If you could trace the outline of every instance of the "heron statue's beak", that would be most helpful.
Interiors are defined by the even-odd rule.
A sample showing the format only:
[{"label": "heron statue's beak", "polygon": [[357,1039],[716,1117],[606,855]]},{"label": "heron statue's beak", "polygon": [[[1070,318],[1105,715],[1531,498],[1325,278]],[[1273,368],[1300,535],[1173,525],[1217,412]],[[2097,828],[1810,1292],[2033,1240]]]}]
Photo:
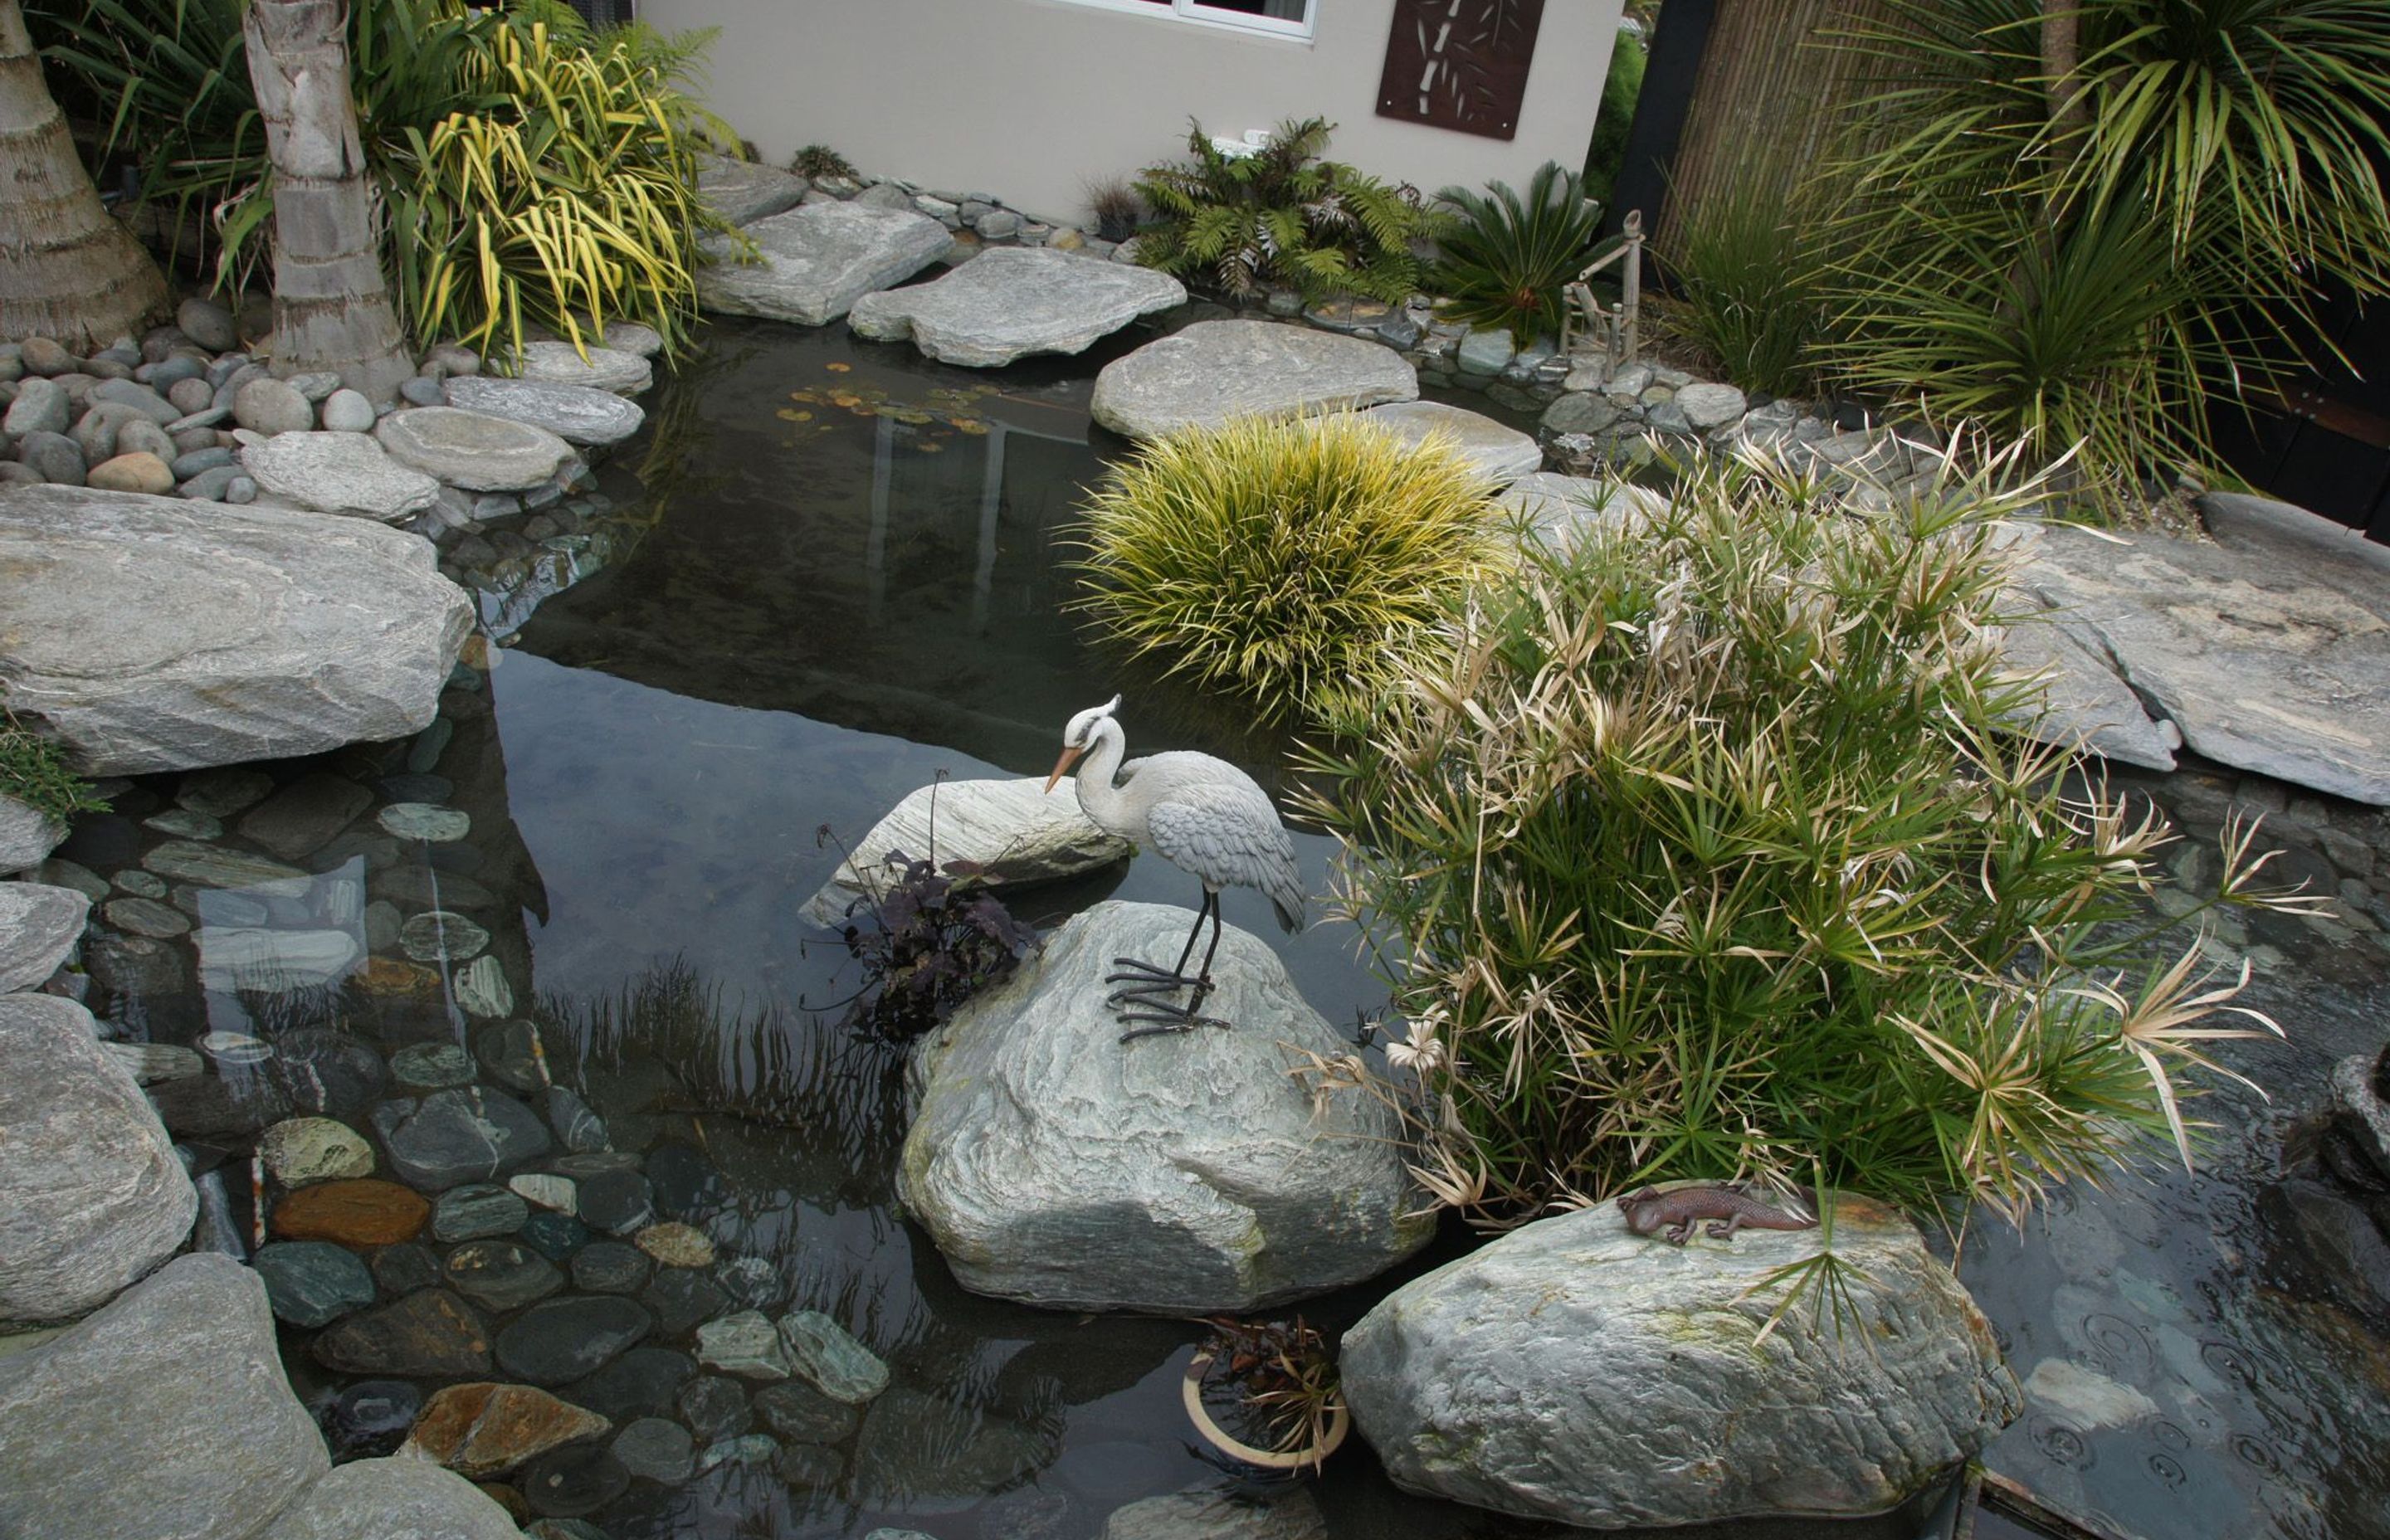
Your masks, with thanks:
[{"label": "heron statue's beak", "polygon": [[1085,748],[1065,748],[1045,785],[1044,791],[1048,794],[1075,762],[1085,751]]}]

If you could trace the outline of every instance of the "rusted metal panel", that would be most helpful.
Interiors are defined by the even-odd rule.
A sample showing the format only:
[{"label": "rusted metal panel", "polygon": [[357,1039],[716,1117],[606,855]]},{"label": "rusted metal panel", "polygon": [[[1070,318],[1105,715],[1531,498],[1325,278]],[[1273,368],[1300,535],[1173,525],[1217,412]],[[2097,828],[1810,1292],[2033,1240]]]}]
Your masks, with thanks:
[{"label": "rusted metal panel", "polygon": [[1396,0],[1377,107],[1377,115],[1505,140],[1514,138],[1543,10],[1543,0]]}]

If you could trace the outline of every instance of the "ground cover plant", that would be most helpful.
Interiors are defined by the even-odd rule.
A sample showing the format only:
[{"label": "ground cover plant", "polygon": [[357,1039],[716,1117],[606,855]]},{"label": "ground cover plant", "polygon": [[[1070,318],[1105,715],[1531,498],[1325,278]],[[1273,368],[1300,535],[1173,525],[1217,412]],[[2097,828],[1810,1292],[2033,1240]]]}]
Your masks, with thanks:
[{"label": "ground cover plant", "polygon": [[2314,308],[2332,288],[2362,297],[2390,293],[2390,210],[2381,178],[2390,131],[2390,32],[2370,0],[2091,0],[2060,9],[2035,0],[1895,0],[1889,18],[1835,41],[1868,55],[1879,80],[1849,110],[1870,137],[1832,171],[1849,251],[1836,265],[1831,327],[1820,359],[1844,387],[1879,399],[1914,401],[1945,423],[1965,418],[2027,443],[2045,463],[2082,443],[2072,480],[2087,504],[2111,510],[2134,503],[2148,481],[2210,470],[2209,402],[2264,402],[2319,343]]},{"label": "ground cover plant", "polygon": [[1729,179],[1689,213],[1664,263],[1673,293],[1658,309],[1665,329],[1703,355],[1706,366],[1747,390],[1794,398],[1815,394],[1819,367],[1817,351],[1823,338],[1826,265],[1821,231],[1797,201],[1788,207],[1780,178],[1755,171]]},{"label": "ground cover plant", "polygon": [[1436,197],[1455,212],[1438,239],[1439,255],[1428,274],[1428,285],[1445,300],[1440,308],[1450,318],[1479,326],[1507,329],[1522,349],[1540,335],[1558,338],[1562,330],[1566,302],[1561,290],[1588,262],[1600,229],[1600,207],[1587,196],[1581,177],[1548,161],[1533,174],[1524,196],[1497,180],[1483,195],[1457,186],[1445,187]]},{"label": "ground cover plant", "polygon": [[1323,419],[1240,418],[1221,427],[1183,430],[1146,444],[1091,496],[1078,540],[1086,554],[1074,566],[1088,587],[1074,605],[1110,642],[1202,687],[1248,704],[1264,722],[1317,721],[1348,709],[1390,677],[1389,662],[1498,556],[1501,521],[1484,483],[1446,443],[1411,449],[1349,414]]},{"label": "ground cover plant", "polygon": [[[361,139],[384,209],[392,297],[402,324],[419,345],[456,337],[485,350],[535,324],[578,338],[584,318],[636,320],[656,327],[676,349],[693,315],[697,237],[719,225],[690,191],[699,149],[736,141],[683,90],[711,35],[667,35],[641,26],[595,30],[556,0],[520,0],[501,9],[473,10],[457,0],[398,0],[352,8],[348,43]],[[100,116],[103,160],[130,159],[144,199],[170,212],[169,229],[205,231],[205,250],[184,254],[210,262],[224,287],[243,287],[264,259],[271,223],[271,170],[243,50],[239,0],[61,0],[30,15],[63,91]]]},{"label": "ground cover plant", "polygon": [[[2272,1027],[2227,1003],[2235,985],[2197,976],[2195,954],[2160,955],[2138,918],[2165,826],[2068,775],[2072,756],[2009,730],[2037,709],[2037,687],[2004,671],[1996,636],[2007,603],[1992,520],[2034,492],[1990,492],[2004,465],[1870,519],[1837,514],[1818,486],[1775,467],[1724,461],[1687,468],[1670,499],[1642,518],[1597,524],[1569,556],[1539,556],[1475,594],[1443,627],[1440,648],[1413,655],[1364,740],[1313,751],[1313,812],[1346,842],[1341,906],[1381,935],[1406,1031],[1387,1051],[1423,1141],[1420,1174],[1445,1200],[1502,1224],[1671,1178],[1754,1177],[1848,1188],[1922,1210],[1956,1195],[2018,1217],[2050,1187],[2165,1148],[2191,1156],[2183,1082],[2207,1071],[2206,1041]],[[2259,892],[2248,829],[2228,829],[2217,903],[2301,903]]]},{"label": "ground cover plant", "polygon": [[1412,187],[1384,183],[1344,164],[1319,159],[1333,125],[1317,117],[1282,123],[1260,148],[1236,155],[1219,149],[1199,123],[1190,126],[1188,161],[1150,166],[1136,179],[1135,191],[1151,217],[1137,230],[1137,259],[1147,266],[1212,286],[1229,298],[1247,300],[1276,285],[1294,289],[1310,302],[1351,294],[1399,304],[1418,288],[1420,268],[1413,246],[1436,235],[1441,224]]},{"label": "ground cover plant", "polygon": [[7,710],[4,699],[0,699],[0,794],[32,808],[50,819],[63,822],[84,811],[105,812],[109,804],[69,766],[65,746],[34,731]]}]

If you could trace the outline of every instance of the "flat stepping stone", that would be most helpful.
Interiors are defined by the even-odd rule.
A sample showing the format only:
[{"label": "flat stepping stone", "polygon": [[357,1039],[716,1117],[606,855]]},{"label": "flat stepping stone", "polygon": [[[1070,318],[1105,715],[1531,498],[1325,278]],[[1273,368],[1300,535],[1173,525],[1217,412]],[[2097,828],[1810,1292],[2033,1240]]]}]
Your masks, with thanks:
[{"label": "flat stepping stone", "polygon": [[1440,434],[1449,442],[1448,445],[1493,487],[1504,487],[1541,470],[1543,451],[1533,435],[1506,426],[1484,415],[1436,402],[1406,400],[1373,408],[1360,415],[1361,422],[1387,430],[1407,444],[1416,445]]},{"label": "flat stepping stone", "polygon": [[[117,775],[286,758],[417,733],[435,718],[440,693],[473,618],[466,594],[436,571],[436,551],[421,538],[359,520],[59,486],[18,486],[0,504],[0,632],[8,639],[0,670],[12,710],[42,717],[88,775]],[[379,448],[355,434],[331,437]]]},{"label": "flat stepping stone", "polygon": [[2063,525],[2047,526],[2020,581],[2098,646],[2132,693],[2179,729],[2185,748],[2219,764],[2376,806],[2390,805],[2390,555],[2358,533],[2285,503],[2213,494],[2201,501],[2215,537],[2212,544],[2152,533],[2105,537]]},{"label": "flat stepping stone", "polygon": [[1294,326],[1253,320],[1199,322],[1112,362],[1099,372],[1091,399],[1090,414],[1102,426],[1131,438],[1150,438],[1187,428],[1215,427],[1240,416],[1297,417],[1418,399],[1417,375],[1400,354],[1375,342]]},{"label": "flat stepping stone", "polygon": [[1133,853],[1130,842],[1099,829],[1077,807],[1074,780],[1066,776],[1048,795],[1041,778],[948,782],[915,789],[856,842],[847,862],[807,903],[803,912],[807,920],[834,929],[847,921],[849,906],[873,891],[885,893],[899,875],[883,863],[893,851],[921,860],[933,857],[940,865],[958,859],[978,863],[989,886],[1015,886],[1074,876],[1124,860]]},{"label": "flat stepping stone", "polygon": [[261,490],[303,509],[388,522],[400,521],[432,506],[439,494],[439,481],[430,475],[390,457],[379,442],[368,435],[337,431],[291,431],[243,447],[240,463]]},{"label": "flat stepping stone", "polygon": [[1499,506],[1527,521],[1532,536],[1556,550],[1565,550],[1585,530],[1631,518],[1641,510],[1641,501],[1648,494],[1597,478],[1577,477],[1550,472],[1537,472],[1514,481],[1497,500]]},{"label": "flat stepping stone", "polygon": [[647,359],[632,353],[594,344],[586,347],[586,358],[570,343],[559,340],[527,341],[521,351],[517,378],[536,383],[572,385],[632,396],[646,391],[652,383],[652,366]]},{"label": "flat stepping stone", "polygon": [[699,159],[698,198],[727,224],[739,226],[796,208],[811,186],[804,177],[761,163],[704,155]]},{"label": "flat stepping stone", "polygon": [[629,438],[644,424],[645,409],[618,394],[587,387],[527,379],[474,376],[452,378],[445,384],[446,400],[454,407],[529,425],[558,436],[569,443],[588,446],[607,446]]},{"label": "flat stepping stone", "polygon": [[1044,248],[996,248],[927,284],[864,295],[854,302],[848,320],[857,335],[878,340],[912,340],[921,353],[942,362],[971,367],[999,367],[1030,353],[1079,353],[1097,340],[1141,316],[1184,304],[1188,294],[1179,280],[1151,269],[1082,257]]},{"label": "flat stepping stone", "polygon": [[743,232],[756,243],[763,260],[758,263],[738,263],[719,237],[705,243],[717,259],[699,272],[699,301],[704,310],[819,326],[837,320],[862,296],[899,282],[929,265],[949,249],[954,238],[940,222],[918,213],[832,201],[797,208],[748,224]]},{"label": "flat stepping stone", "polygon": [[374,435],[392,457],[454,487],[478,492],[526,491],[553,481],[560,468],[576,458],[572,446],[553,431],[505,417],[448,406],[433,406],[392,413],[375,427]]}]

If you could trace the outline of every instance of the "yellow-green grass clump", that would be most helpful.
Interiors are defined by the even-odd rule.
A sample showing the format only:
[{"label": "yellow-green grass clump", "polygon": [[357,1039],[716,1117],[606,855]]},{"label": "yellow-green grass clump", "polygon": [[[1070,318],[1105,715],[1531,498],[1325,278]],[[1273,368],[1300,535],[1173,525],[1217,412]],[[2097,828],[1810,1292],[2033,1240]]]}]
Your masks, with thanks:
[{"label": "yellow-green grass clump", "polygon": [[1392,662],[1508,549],[1504,521],[1486,483],[1446,441],[1411,445],[1351,414],[1307,419],[1240,418],[1219,427],[1185,430],[1150,443],[1112,474],[1086,506],[1079,569],[1088,590],[1075,604],[1108,639],[1202,688],[1250,702],[1263,722],[1321,723],[1367,700],[1391,678]]}]

